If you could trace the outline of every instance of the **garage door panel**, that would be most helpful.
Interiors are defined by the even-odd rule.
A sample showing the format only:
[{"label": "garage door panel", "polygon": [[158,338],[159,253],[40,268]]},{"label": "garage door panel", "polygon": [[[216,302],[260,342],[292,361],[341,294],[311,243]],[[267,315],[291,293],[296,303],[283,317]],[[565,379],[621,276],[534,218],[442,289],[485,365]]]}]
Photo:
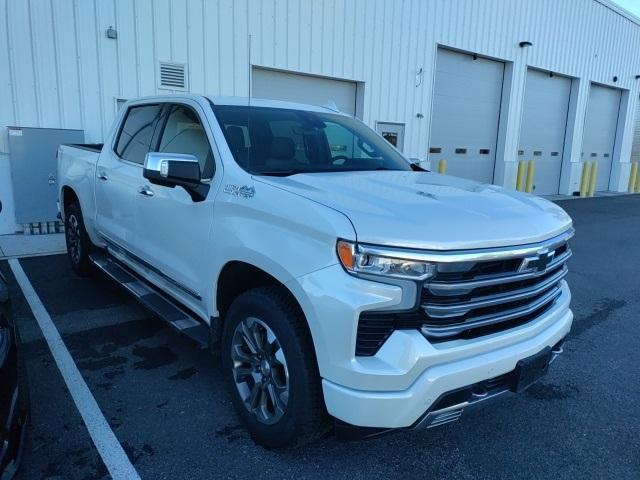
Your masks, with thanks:
[{"label": "garage door panel", "polygon": [[587,162],[594,161],[598,163],[598,173],[596,181],[596,191],[604,191],[609,190],[609,185],[613,153],[615,142],[621,98],[621,91],[616,89],[592,84],[590,90],[583,139],[583,160]]},{"label": "garage door panel", "polygon": [[519,149],[523,153],[519,159],[528,161],[532,159],[535,163],[535,178],[534,183],[535,193],[542,195],[558,194],[562,165],[562,157],[566,128],[571,87],[571,79],[563,76],[551,76],[546,72],[529,69],[527,73]]},{"label": "garage door panel", "polygon": [[[480,58],[475,59],[470,55],[442,49],[438,51],[430,143],[430,148],[440,148],[442,152],[428,155],[434,166],[441,158],[448,161],[447,173],[488,183],[493,182],[493,177],[504,68],[502,63]],[[456,153],[456,149],[466,149],[466,153]],[[490,152],[482,155],[481,150]]]},{"label": "garage door panel", "polygon": [[[481,81],[475,76],[462,77],[453,75],[441,75],[441,71],[436,71],[437,79],[435,86],[435,96],[451,97],[460,101],[465,100],[472,100],[474,104],[479,103],[494,105],[495,103],[500,101],[501,89],[497,92],[495,87],[497,78],[502,84],[502,73],[497,74],[491,73],[492,81]],[[482,94],[485,96],[478,96]]]},{"label": "garage door panel", "polygon": [[356,94],[357,84],[353,82],[301,74],[269,70],[260,68],[252,68],[252,93],[254,97],[325,106],[333,101],[340,111],[355,116],[356,108]]}]

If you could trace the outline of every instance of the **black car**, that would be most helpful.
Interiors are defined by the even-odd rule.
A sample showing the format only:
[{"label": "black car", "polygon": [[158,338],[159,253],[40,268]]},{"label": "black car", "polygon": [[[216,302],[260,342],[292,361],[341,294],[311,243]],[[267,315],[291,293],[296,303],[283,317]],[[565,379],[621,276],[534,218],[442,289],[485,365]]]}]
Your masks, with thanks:
[{"label": "black car", "polygon": [[17,351],[18,338],[15,326],[10,318],[8,304],[8,288],[4,277],[0,274],[0,480],[7,480],[13,478],[18,468],[26,431],[26,424],[28,416],[28,408],[25,373]]}]

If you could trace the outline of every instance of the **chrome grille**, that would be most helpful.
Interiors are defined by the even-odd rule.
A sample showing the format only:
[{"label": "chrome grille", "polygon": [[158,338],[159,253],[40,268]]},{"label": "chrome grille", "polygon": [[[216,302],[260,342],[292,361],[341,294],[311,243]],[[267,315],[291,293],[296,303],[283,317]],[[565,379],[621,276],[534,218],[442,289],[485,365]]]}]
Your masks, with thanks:
[{"label": "chrome grille", "polygon": [[551,306],[560,295],[562,281],[567,274],[566,262],[571,256],[568,240],[574,234],[572,230],[560,236],[527,248],[501,249],[493,256],[490,251],[480,251],[475,261],[473,254],[467,254],[459,261],[440,263],[435,277],[423,286],[421,308],[425,314],[421,330],[426,337],[436,340],[447,339],[461,335],[476,335],[509,327],[515,322],[523,322],[536,317]]}]

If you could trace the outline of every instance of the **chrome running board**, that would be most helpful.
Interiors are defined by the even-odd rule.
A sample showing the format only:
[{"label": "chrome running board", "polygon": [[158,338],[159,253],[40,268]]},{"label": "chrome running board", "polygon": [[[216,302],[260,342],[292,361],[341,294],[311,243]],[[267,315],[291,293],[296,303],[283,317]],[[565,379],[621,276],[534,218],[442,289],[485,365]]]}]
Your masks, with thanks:
[{"label": "chrome running board", "polygon": [[175,330],[185,335],[195,342],[201,349],[208,348],[210,339],[209,327],[186,308],[176,301],[163,294],[134,272],[126,267],[108,254],[98,253],[90,256],[92,262],[100,270],[106,274],[162,320]]}]

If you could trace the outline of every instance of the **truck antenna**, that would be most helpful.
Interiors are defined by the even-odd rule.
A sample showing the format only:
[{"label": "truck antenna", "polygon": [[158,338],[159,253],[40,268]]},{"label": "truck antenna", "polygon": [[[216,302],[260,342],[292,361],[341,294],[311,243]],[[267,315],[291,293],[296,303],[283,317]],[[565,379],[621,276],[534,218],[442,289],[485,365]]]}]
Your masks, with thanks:
[{"label": "truck antenna", "polygon": [[248,55],[247,59],[248,63],[247,67],[248,69],[248,84],[247,117],[247,139],[245,139],[247,151],[247,167],[250,172],[251,170],[251,165],[250,161],[251,151],[250,120],[251,112],[252,86],[252,71],[251,58],[252,36],[250,33],[248,36]]}]

